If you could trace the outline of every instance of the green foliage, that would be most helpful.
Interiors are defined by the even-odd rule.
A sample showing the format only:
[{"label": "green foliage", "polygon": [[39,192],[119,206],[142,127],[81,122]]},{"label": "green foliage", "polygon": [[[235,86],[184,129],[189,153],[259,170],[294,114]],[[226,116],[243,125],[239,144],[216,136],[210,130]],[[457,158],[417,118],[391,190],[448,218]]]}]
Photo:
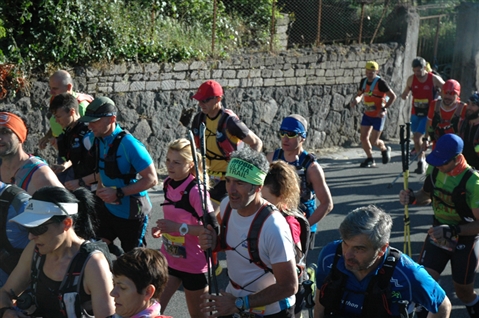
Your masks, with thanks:
[{"label": "green foliage", "polygon": [[[211,54],[213,15],[213,0],[34,0],[3,0],[0,4],[0,11],[4,24],[4,30],[0,27],[0,47],[10,63],[21,64],[30,69],[41,67],[71,65],[83,65],[95,63],[128,61],[151,62],[178,61],[188,59],[201,59]],[[218,1],[215,39],[216,54],[222,55],[244,44],[267,42],[271,12],[271,0],[237,0],[238,4],[232,7],[231,1]]]}]

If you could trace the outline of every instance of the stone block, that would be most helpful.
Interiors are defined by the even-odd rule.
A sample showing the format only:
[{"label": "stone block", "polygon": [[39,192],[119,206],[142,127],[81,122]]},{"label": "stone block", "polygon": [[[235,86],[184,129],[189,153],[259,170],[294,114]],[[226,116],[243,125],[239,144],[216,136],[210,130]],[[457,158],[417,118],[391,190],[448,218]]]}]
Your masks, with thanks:
[{"label": "stone block", "polygon": [[145,89],[145,81],[135,81],[130,84],[130,91],[144,91]]},{"label": "stone block", "polygon": [[316,69],[315,75],[319,77],[325,76],[325,74],[326,70],[322,69]]},{"label": "stone block", "polygon": [[183,80],[179,80],[177,81],[176,82],[176,89],[188,89],[190,88],[189,81]]},{"label": "stone block", "polygon": [[316,85],[320,83],[320,78],[318,77],[307,77],[307,85]]},{"label": "stone block", "polygon": [[334,76],[334,69],[326,69],[325,72],[325,76],[329,77]]},{"label": "stone block", "polygon": [[296,77],[304,77],[306,74],[306,70],[304,69],[297,69],[295,73]]},{"label": "stone block", "polygon": [[255,87],[259,87],[263,86],[264,80],[261,78],[253,78],[252,81],[253,81],[253,85],[251,86]]},{"label": "stone block", "polygon": [[173,68],[174,71],[185,71],[189,69],[189,65],[186,63],[182,62],[178,62],[177,64],[176,62]]},{"label": "stone block", "polygon": [[283,77],[283,72],[280,70],[273,70],[272,78],[273,77],[277,78],[279,77]]},{"label": "stone block", "polygon": [[335,77],[325,77],[325,85],[331,85],[336,84]]},{"label": "stone block", "polygon": [[[97,89],[97,85],[96,83],[94,84],[88,84],[87,87],[88,92],[95,92]],[[101,86],[104,87],[106,86]],[[104,85],[103,83],[102,85]]]},{"label": "stone block", "polygon": [[293,86],[297,84],[297,78],[291,77],[287,77],[286,79],[285,77],[285,82],[287,86]]},{"label": "stone block", "polygon": [[249,70],[239,70],[237,74],[237,78],[241,79],[244,78],[248,78],[249,74]]},{"label": "stone block", "polygon": [[119,65],[110,65],[104,70],[103,74],[106,75],[112,75],[123,74],[127,72],[126,64],[121,64]]},{"label": "stone block", "polygon": [[173,64],[169,63],[163,63],[161,67],[162,71],[167,72],[171,72],[173,69]]},{"label": "stone block", "polygon": [[262,66],[265,66],[265,63],[264,58],[252,58],[250,61],[250,66],[253,68],[258,68]]},{"label": "stone block", "polygon": [[272,77],[273,71],[269,69],[263,69],[261,72],[262,77],[264,78],[268,78]]},{"label": "stone block", "polygon": [[311,76],[315,75],[316,70],[314,69],[306,69],[305,72],[306,76]]},{"label": "stone block", "polygon": [[240,80],[238,79],[231,79],[233,80],[228,80],[228,84],[227,87],[234,88],[239,87],[240,85]]},{"label": "stone block", "polygon": [[161,81],[147,81],[145,85],[145,90],[148,91],[155,91],[160,90],[161,86]]},{"label": "stone block", "polygon": [[172,80],[165,80],[161,82],[161,89],[164,90],[174,90],[176,87],[176,81]]},{"label": "stone block", "polygon": [[130,88],[130,83],[126,82],[118,82],[113,84],[113,91],[116,92],[128,92]]},{"label": "stone block", "polygon": [[214,79],[218,79],[223,77],[223,70],[213,70],[212,72],[212,76],[210,76]]},{"label": "stone block", "polygon": [[300,77],[298,78],[297,79],[297,85],[301,86],[302,85],[306,85],[306,81],[307,81],[306,77]]},{"label": "stone block", "polygon": [[335,69],[334,72],[334,76],[343,76],[344,72],[344,69]]},{"label": "stone block", "polygon": [[174,73],[173,74],[173,79],[180,80],[184,80],[186,77],[186,72],[176,72]]},{"label": "stone block", "polygon": [[103,94],[111,93],[113,92],[113,88],[110,86],[100,86],[94,91],[97,91],[99,93],[105,93]]},{"label": "stone block", "polygon": [[225,70],[223,73],[223,78],[229,79],[236,78],[236,71],[234,70]]},{"label": "stone block", "polygon": [[265,58],[264,61],[264,65],[266,66],[270,66],[278,64],[276,62],[276,58],[272,57],[269,58]]},{"label": "stone block", "polygon": [[207,68],[207,66],[205,62],[203,61],[193,61],[189,67],[190,70],[203,70]]},{"label": "stone block", "polygon": [[271,86],[275,86],[276,82],[276,79],[270,78],[266,78],[264,81],[264,86],[268,87]]},{"label": "stone block", "polygon": [[289,69],[288,69],[284,71],[283,72],[283,76],[286,77],[294,77],[295,75],[295,70],[291,68]]},{"label": "stone block", "polygon": [[[155,73],[160,71],[160,66],[156,63],[146,63],[144,67],[144,72],[147,73]],[[130,73],[130,70],[129,71]]]},{"label": "stone block", "polygon": [[230,61],[228,60],[222,60],[218,62],[218,68],[221,69],[229,69],[232,65]]},{"label": "stone block", "polygon": [[[144,75],[142,74],[133,74],[130,78],[131,81],[139,81],[144,79]],[[113,77],[111,81],[115,81],[117,77]]]},{"label": "stone block", "polygon": [[91,77],[93,78],[88,78],[87,83],[88,84],[98,83],[99,79],[98,81],[98,78]]},{"label": "stone block", "polygon": [[249,72],[249,76],[250,78],[254,78],[261,77],[262,70],[260,69],[250,69]]},{"label": "stone block", "polygon": [[285,86],[286,84],[286,82],[284,78],[277,78],[275,82],[275,86]]}]

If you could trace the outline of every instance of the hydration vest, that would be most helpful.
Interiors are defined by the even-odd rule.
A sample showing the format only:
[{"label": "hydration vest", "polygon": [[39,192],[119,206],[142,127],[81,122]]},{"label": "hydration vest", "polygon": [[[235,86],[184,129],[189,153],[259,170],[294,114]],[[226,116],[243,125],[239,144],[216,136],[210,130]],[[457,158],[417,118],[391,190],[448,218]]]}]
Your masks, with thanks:
[{"label": "hydration vest", "polygon": [[[453,189],[452,194],[444,190],[436,188],[435,184],[439,170],[435,166],[429,177],[425,181],[424,188],[427,192],[430,188],[429,194],[430,193],[431,200],[435,200],[441,202],[445,206],[454,209],[461,218],[464,223],[469,223],[475,221],[476,219],[471,209],[467,203],[466,197],[467,191],[466,185],[470,177],[474,174],[474,170],[472,168],[468,168],[457,186]],[[434,195],[434,190],[437,190],[442,193],[449,196],[450,195],[453,202],[455,206],[451,206],[443,201],[440,197]]]},{"label": "hydration vest", "polygon": [[[117,153],[120,143],[124,136],[131,134],[127,131],[123,130],[115,136],[113,141],[108,150],[106,158],[101,158],[99,147],[100,142],[96,137],[95,139],[96,151],[98,160],[104,162],[104,166],[103,169],[106,175],[111,179],[122,179],[126,185],[130,184],[131,180],[136,178],[137,173],[133,166],[130,163],[130,169],[128,173],[122,174],[118,166],[117,157],[118,159]],[[98,172],[100,168],[97,160],[97,165],[94,172]]]},{"label": "hydration vest", "polygon": [[[401,252],[394,248],[390,247],[389,252],[383,265],[376,275],[371,278],[365,293],[365,297],[361,314],[361,318],[374,317],[403,317],[401,316],[393,316],[390,310],[391,298],[390,281],[397,263],[401,256]],[[341,242],[337,247],[331,270],[320,289],[319,300],[321,304],[325,307],[325,317],[341,317],[342,297],[345,292],[355,292],[346,289],[346,285],[348,276],[340,271],[337,267],[338,260],[342,257],[342,247]]]},{"label": "hydration vest", "polygon": [[8,220],[9,209],[11,205],[18,211],[24,203],[31,197],[26,191],[15,185],[6,185],[0,195],[0,254],[2,255],[0,259],[0,268],[8,274],[10,274],[16,266],[23,251],[21,248],[14,248],[8,238],[6,227]]},{"label": "hydration vest", "polygon": [[[208,153],[206,157],[211,160],[229,160],[232,152],[240,148],[243,143],[240,139],[236,144],[230,140],[227,135],[227,123],[230,118],[238,118],[236,114],[232,110],[228,109],[222,108],[220,112],[220,116],[216,133],[216,140],[218,147],[222,153],[222,157],[215,154],[215,157],[211,157]],[[196,146],[200,148],[199,133],[199,128],[201,123],[206,123],[206,116],[203,112],[199,112],[194,118],[192,124],[192,129]]]},{"label": "hydration vest", "polygon": [[163,190],[164,194],[165,202],[160,204],[161,206],[168,205],[174,205],[174,207],[178,209],[182,209],[192,214],[199,222],[201,219],[194,208],[190,202],[190,192],[193,187],[198,184],[196,179],[192,180],[186,187],[182,194],[181,200],[175,202],[168,198],[167,193],[168,186],[172,180],[171,178],[167,178],[163,184]]},{"label": "hydration vest", "polygon": [[[86,264],[93,254],[99,252],[104,254],[111,268],[112,262],[106,243],[101,241],[92,242],[86,241],[81,245],[80,249],[70,263],[68,270],[60,285],[59,290],[51,292],[57,294],[60,307],[60,311],[63,316],[69,318],[93,317],[91,303],[91,299],[81,299],[81,292],[83,289],[83,279],[84,269]],[[36,302],[36,292],[39,274],[43,267],[46,257],[40,254],[37,248],[35,248],[31,269],[31,288],[34,302]]]},{"label": "hydration vest", "polygon": [[456,134],[458,131],[458,126],[465,104],[461,102],[459,102],[450,120],[446,120],[442,118],[441,113],[440,107],[443,100],[436,100],[433,119],[430,127],[428,133],[432,140],[437,140],[445,134],[451,133]]},{"label": "hydration vest", "polygon": [[[377,115],[389,98],[386,95],[386,93],[380,91],[377,85],[376,85],[380,78],[380,76],[376,76],[370,86],[367,82],[367,77],[364,81],[361,89],[364,93],[364,98],[365,112],[370,113],[374,112],[374,116]],[[367,88],[369,87],[369,91]]]}]

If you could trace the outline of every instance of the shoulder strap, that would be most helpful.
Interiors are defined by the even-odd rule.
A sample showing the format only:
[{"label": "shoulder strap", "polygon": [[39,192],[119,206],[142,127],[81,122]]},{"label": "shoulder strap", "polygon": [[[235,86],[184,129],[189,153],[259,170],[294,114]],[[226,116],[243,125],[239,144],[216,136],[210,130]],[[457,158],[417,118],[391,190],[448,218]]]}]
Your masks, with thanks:
[{"label": "shoulder strap", "polygon": [[220,236],[219,234],[218,238],[220,241],[220,246],[222,250],[226,250],[227,249],[227,245],[226,241],[227,235],[228,225],[229,219],[231,215],[232,209],[229,203],[229,201],[225,209],[221,223]]},{"label": "shoulder strap", "polygon": [[111,145],[108,150],[107,155],[108,158],[112,158],[111,162],[108,163],[108,168],[106,161],[104,168],[107,175],[111,178],[118,178],[123,179],[124,183],[128,185],[132,179],[136,178],[136,171],[130,163],[130,171],[124,174],[119,170],[117,159],[116,161],[117,156],[117,152],[119,147],[122,140],[125,136],[131,134],[127,130],[123,130],[116,135]]},{"label": "shoulder strap", "polygon": [[161,206],[168,205],[174,205],[176,209],[177,207],[191,213],[199,222],[201,219],[191,203],[190,192],[193,187],[198,184],[196,179],[192,180],[186,187],[184,191],[180,200],[175,202],[168,198],[167,193],[168,186],[172,180],[169,178],[163,183],[163,187],[165,202],[160,204]]},{"label": "shoulder strap", "polygon": [[248,242],[248,247],[251,260],[254,264],[268,272],[272,272],[261,259],[259,253],[259,237],[263,226],[265,221],[275,210],[274,206],[270,204],[265,203],[256,214],[256,215],[251,224],[247,238]]},{"label": "shoulder strap", "polygon": [[[376,77],[371,84],[368,94],[372,94],[372,93],[374,89],[376,84],[380,78],[380,76],[376,76]],[[363,84],[362,89],[363,93],[365,91],[367,84],[367,78],[366,78]]]},{"label": "shoulder strap", "polygon": [[306,173],[306,171],[312,163],[316,161],[316,157],[314,154],[306,152],[304,152],[304,156],[301,157],[303,157],[300,163],[301,167],[303,167],[305,171]]},{"label": "shoulder strap", "polygon": [[280,160],[280,159],[282,160],[284,153],[283,149],[281,148],[279,148],[274,151],[272,161]]},{"label": "shoulder strap", "polygon": [[467,203],[466,197],[467,191],[467,187],[466,187],[468,180],[472,177],[473,173],[473,169],[468,168],[459,183],[454,189],[452,193],[452,200],[454,203],[455,209],[462,219],[466,222],[470,222],[476,219],[471,209]]}]

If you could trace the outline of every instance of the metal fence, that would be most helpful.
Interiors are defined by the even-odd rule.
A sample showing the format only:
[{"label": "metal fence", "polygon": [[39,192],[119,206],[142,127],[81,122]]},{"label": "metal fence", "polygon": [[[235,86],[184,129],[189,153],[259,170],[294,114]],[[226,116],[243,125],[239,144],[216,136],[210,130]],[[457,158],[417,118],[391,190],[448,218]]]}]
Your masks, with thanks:
[{"label": "metal fence", "polygon": [[[297,47],[309,47],[324,44],[341,43],[345,44],[360,43],[374,43],[381,41],[386,27],[393,17],[391,14],[397,5],[405,4],[400,0],[330,0],[214,0],[214,9],[213,30],[222,18],[222,14],[227,14],[235,16],[241,16],[244,20],[241,25],[235,31],[243,44],[262,46],[270,50],[274,50],[278,48]],[[215,47],[215,32],[213,31],[212,47]]]}]

